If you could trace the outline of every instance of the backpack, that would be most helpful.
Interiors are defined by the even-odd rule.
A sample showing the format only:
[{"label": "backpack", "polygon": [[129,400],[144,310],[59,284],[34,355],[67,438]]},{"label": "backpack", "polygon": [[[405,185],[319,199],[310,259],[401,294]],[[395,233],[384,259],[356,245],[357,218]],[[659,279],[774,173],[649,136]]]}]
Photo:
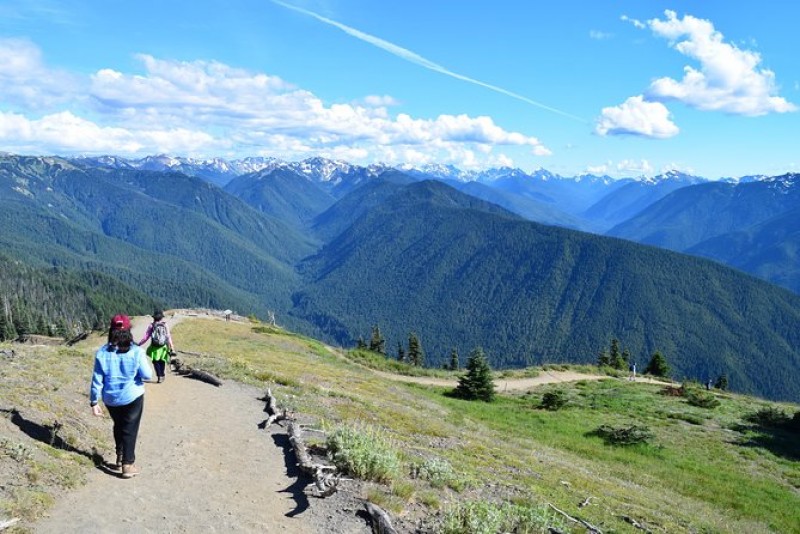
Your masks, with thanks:
[{"label": "backpack", "polygon": [[154,323],[151,335],[151,341],[153,345],[159,346],[163,346],[167,344],[168,340],[168,336],[167,327],[165,323],[159,321],[159,322]]}]

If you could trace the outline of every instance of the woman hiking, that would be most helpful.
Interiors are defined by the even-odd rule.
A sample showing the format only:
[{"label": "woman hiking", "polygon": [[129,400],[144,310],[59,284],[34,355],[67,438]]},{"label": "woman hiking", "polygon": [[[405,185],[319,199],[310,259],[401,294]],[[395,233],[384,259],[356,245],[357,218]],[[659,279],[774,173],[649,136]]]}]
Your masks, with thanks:
[{"label": "woman hiking", "polygon": [[157,378],[157,383],[162,383],[165,379],[165,369],[171,355],[174,354],[173,344],[169,328],[164,320],[164,315],[162,310],[156,309],[153,314],[153,322],[149,324],[143,337],[138,344],[142,345],[150,338],[150,344],[146,350],[146,354],[149,356],[153,363]]},{"label": "woman hiking", "polygon": [[116,449],[116,461],[112,468],[121,471],[122,478],[132,478],[140,472],[134,465],[136,443],[144,405],[144,381],[152,379],[152,371],[144,351],[133,343],[130,319],[125,315],[115,315],[112,320],[109,331],[108,342],[96,352],[92,379],[90,389],[90,404],[93,415],[101,417],[103,413],[99,403],[101,397],[113,420],[113,432]]}]

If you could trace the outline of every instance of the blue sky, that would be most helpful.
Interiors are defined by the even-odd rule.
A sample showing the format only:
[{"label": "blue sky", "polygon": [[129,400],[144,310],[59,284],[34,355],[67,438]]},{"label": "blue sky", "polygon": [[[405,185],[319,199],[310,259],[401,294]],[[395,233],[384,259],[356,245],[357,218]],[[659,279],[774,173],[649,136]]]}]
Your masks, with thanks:
[{"label": "blue sky", "polygon": [[795,36],[800,4],[789,0],[756,2],[710,0],[698,2],[483,0],[197,0],[190,2],[102,0],[0,0],[0,150],[23,154],[144,156],[158,153],[195,157],[271,156],[294,161],[318,155],[359,164],[451,164],[468,170],[509,165],[531,171],[540,167],[569,177],[587,172],[615,176],[655,175],[672,168],[710,178],[800,172],[800,71]]}]

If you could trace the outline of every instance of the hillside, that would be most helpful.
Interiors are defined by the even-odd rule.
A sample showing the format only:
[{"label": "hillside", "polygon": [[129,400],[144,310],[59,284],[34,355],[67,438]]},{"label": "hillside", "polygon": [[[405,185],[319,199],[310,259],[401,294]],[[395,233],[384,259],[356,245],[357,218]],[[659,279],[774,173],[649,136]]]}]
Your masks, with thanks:
[{"label": "hillside", "polygon": [[639,214],[609,231],[610,235],[715,259],[797,292],[800,281],[794,256],[797,228],[797,214],[800,209],[800,175],[788,174],[780,177],[737,183],[709,183],[690,186],[676,191],[651,205]]},{"label": "hillside", "polygon": [[453,346],[463,355],[481,345],[496,367],[516,367],[547,362],[593,362],[610,339],[616,336],[641,365],[656,349],[668,355],[678,376],[703,380],[727,372],[735,389],[780,398],[799,398],[796,376],[800,338],[795,326],[800,318],[800,297],[712,262],[636,244],[528,222],[434,181],[409,185],[367,213],[317,254],[303,263],[305,287],[295,295],[294,314],[319,326],[323,332],[345,346],[352,346],[359,335],[368,340],[373,324],[379,326],[393,355],[398,342],[405,343],[410,332],[417,333],[426,352],[426,363],[435,367],[445,363]]},{"label": "hillside", "polygon": [[[793,428],[784,424],[800,407],[717,391],[697,393],[716,401],[703,407],[690,402],[690,396],[672,396],[664,385],[615,378],[540,385],[533,389],[500,394],[495,403],[468,402],[446,396],[447,388],[401,383],[322,343],[258,323],[222,320],[219,315],[177,310],[183,320],[173,328],[181,359],[226,381],[220,389],[172,373],[164,384],[148,384],[139,458],[143,473],[133,482],[117,481],[92,465],[91,454],[111,455],[109,421],[92,418],[84,400],[93,351],[102,341],[102,332],[70,349],[3,344],[0,359],[0,408],[10,416],[0,419],[0,472],[5,483],[0,488],[0,519],[21,518],[20,529],[48,532],[62,516],[35,522],[49,511],[83,524],[103,511],[107,503],[134,497],[141,507],[124,507],[116,518],[155,528],[241,528],[253,530],[280,525],[283,530],[329,534],[371,532],[361,510],[366,499],[388,510],[399,533],[464,534],[513,530],[491,524],[492,517],[502,517],[534,532],[582,533],[585,528],[564,518],[555,508],[604,532],[634,533],[643,528],[655,533],[725,532],[796,532],[800,519],[800,452]],[[331,436],[351,435],[362,440],[343,447],[353,459],[381,455],[363,475],[347,474],[334,496],[315,500],[303,495],[311,481],[296,473],[284,426],[258,430],[255,424],[265,417],[257,395],[267,389],[304,424],[316,455],[324,459],[332,449]],[[602,427],[639,429],[647,439],[637,445],[616,445],[597,432]],[[195,461],[220,446],[232,451],[197,471]],[[543,409],[547,393],[565,399],[558,409]],[[49,443],[49,427],[55,419],[62,423],[53,446]],[[103,487],[113,488],[113,494],[97,503]],[[235,515],[214,512],[227,502]],[[141,518],[141,508],[165,510]],[[250,471],[239,480],[230,477],[244,467]],[[169,455],[158,451],[161,443],[171,443]]]}]

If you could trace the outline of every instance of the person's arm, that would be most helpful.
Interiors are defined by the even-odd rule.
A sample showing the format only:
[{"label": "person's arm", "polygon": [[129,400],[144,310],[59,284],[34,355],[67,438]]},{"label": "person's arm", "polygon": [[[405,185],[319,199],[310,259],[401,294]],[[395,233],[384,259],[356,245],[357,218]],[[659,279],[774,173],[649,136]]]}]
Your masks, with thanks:
[{"label": "person's arm", "polygon": [[139,367],[137,373],[138,377],[145,381],[152,379],[153,372],[151,367],[150,360],[143,349],[137,349],[139,361]]},{"label": "person's arm", "polygon": [[170,329],[168,324],[165,322],[166,329],[167,333],[167,344],[170,352],[174,352],[174,347]]},{"label": "person's arm", "polygon": [[141,346],[142,345],[151,337],[153,328],[153,323],[150,323],[147,328],[143,337],[137,344]]},{"label": "person's arm", "polygon": [[103,370],[99,359],[96,354],[92,379],[90,387],[90,404],[92,411],[95,416],[100,416],[102,413],[99,403],[101,393],[103,385]]}]

